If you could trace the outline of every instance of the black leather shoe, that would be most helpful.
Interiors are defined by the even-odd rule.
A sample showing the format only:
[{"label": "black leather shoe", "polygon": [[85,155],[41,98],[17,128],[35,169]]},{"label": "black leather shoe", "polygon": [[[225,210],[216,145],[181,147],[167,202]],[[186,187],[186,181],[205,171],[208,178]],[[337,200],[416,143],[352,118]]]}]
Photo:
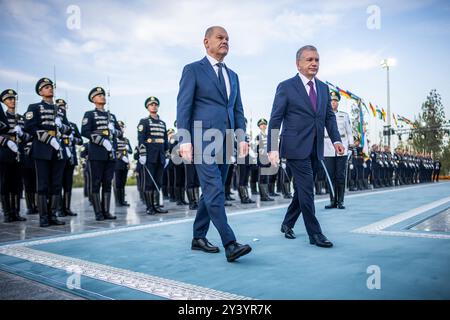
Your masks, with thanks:
[{"label": "black leather shoe", "polygon": [[283,224],[281,227],[281,232],[284,233],[286,238],[289,239],[294,239],[297,237],[292,229],[293,228],[288,227],[288,226]]},{"label": "black leather shoe", "polygon": [[332,247],[334,245],[322,234],[315,234],[311,236],[309,236],[310,242],[310,244],[314,245],[315,244],[316,246],[328,248]]},{"label": "black leather shoe", "polygon": [[240,244],[235,241],[233,241],[233,242],[227,245],[225,249],[226,253],[226,257],[228,262],[232,262],[241,257],[251,252],[251,250],[252,250],[250,246],[246,244],[244,245]]},{"label": "black leather shoe", "polygon": [[203,251],[209,253],[217,253],[220,251],[218,247],[214,246],[205,238],[195,239],[195,237],[192,241],[191,249],[194,250],[198,250]]}]

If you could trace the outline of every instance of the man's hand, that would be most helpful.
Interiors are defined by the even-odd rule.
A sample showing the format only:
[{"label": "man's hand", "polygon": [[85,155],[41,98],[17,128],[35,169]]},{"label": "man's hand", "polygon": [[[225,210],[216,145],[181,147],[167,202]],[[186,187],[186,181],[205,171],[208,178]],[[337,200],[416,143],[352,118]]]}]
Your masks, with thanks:
[{"label": "man's hand", "polygon": [[192,161],[193,151],[192,144],[190,143],[184,143],[180,145],[180,154],[182,158],[188,161],[188,163],[191,163]]},{"label": "man's hand", "polygon": [[279,152],[277,151],[271,151],[268,153],[268,157],[270,161],[272,166],[277,167],[279,162]]},{"label": "man's hand", "polygon": [[241,141],[239,144],[239,157],[246,157],[249,151],[248,143],[244,141]]},{"label": "man's hand", "polygon": [[8,142],[7,140],[7,145],[10,150],[15,153],[19,152],[18,151],[18,147],[16,143],[10,140]]},{"label": "man's hand", "polygon": [[337,153],[340,155],[344,154],[345,150],[345,148],[343,144],[339,142],[334,144],[334,147]]}]

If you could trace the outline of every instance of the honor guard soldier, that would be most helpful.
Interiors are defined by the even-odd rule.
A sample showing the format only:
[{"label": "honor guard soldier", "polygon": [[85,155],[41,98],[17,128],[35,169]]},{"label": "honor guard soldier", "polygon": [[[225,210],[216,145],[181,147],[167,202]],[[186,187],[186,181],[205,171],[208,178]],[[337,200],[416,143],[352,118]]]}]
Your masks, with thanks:
[{"label": "honor guard soldier", "polygon": [[28,108],[25,118],[25,130],[33,136],[33,141],[31,155],[35,162],[37,179],[38,205],[38,209],[40,216],[40,227],[47,227],[51,225],[64,225],[65,222],[58,220],[56,213],[61,200],[62,181],[65,162],[68,156],[66,151],[62,144],[61,135],[70,132],[71,128],[66,117],[58,111],[58,107],[54,104],[53,97],[54,86],[52,81],[47,78],[41,78],[36,85],[35,90],[38,95],[42,96],[43,100],[39,103],[31,104]]},{"label": "honor guard soldier", "polygon": [[160,207],[159,202],[159,189],[162,184],[162,177],[163,171],[166,161],[166,154],[169,149],[165,122],[160,119],[157,113],[160,103],[158,98],[151,96],[145,100],[145,107],[150,113],[148,117],[141,119],[138,126],[139,161],[142,166],[142,173],[143,185],[145,186],[144,197],[146,203],[147,209],[146,213],[150,215],[157,213],[167,213],[168,211]]},{"label": "honor guard soldier", "polygon": [[7,89],[0,94],[0,100],[7,106],[7,111],[4,113],[1,107],[0,124],[0,185],[1,199],[4,215],[4,222],[25,221],[27,219],[20,216],[20,192],[22,172],[23,156],[23,145],[30,139],[30,135],[23,130],[24,123],[22,115],[16,114],[16,100],[17,93],[11,89]]},{"label": "honor guard soldier", "polygon": [[[325,163],[328,173],[334,188],[333,192],[330,185],[330,204],[325,206],[325,209],[333,209],[331,208],[345,209],[344,202],[345,185],[347,162],[347,154],[339,155],[336,152],[332,142],[330,139],[326,128],[325,128],[324,151]],[[333,91],[330,93],[331,99],[331,104],[333,112],[335,113],[337,125],[342,142],[346,150],[354,146],[354,141],[350,119],[349,115],[345,112],[338,110],[339,102],[341,97],[339,93]]]},{"label": "honor guard soldier", "polygon": [[[105,92],[103,88],[99,87],[95,87],[90,92],[88,96],[89,101],[95,105],[95,109],[85,113],[82,122],[81,135],[89,139],[88,158],[90,169],[90,176],[92,189],[91,198],[94,209],[96,220],[101,221],[105,219],[117,219],[110,212],[111,188],[114,174],[117,144],[116,137],[118,133],[121,129],[116,119],[115,115],[104,109],[106,102]],[[102,198],[100,201],[100,186],[102,190]]]},{"label": "honor guard soldier", "polygon": [[122,128],[117,137],[117,144],[116,159],[114,185],[116,206],[123,206],[130,207],[129,203],[125,199],[125,188],[127,179],[128,171],[130,167],[130,159],[129,155],[131,155],[133,150],[129,141],[124,135],[125,125],[124,121],[118,121],[119,125]]},{"label": "honor guard soldier", "polygon": [[433,164],[433,176],[432,181],[435,182],[439,182],[439,178],[441,166],[441,163],[439,159],[436,159]]},{"label": "honor guard soldier", "polygon": [[[62,185],[63,189],[62,207],[57,214],[61,217],[70,216],[77,216],[77,214],[71,210],[71,204],[73,180],[74,169],[78,164],[77,154],[76,149],[76,145],[80,146],[83,145],[82,137],[78,128],[76,124],[72,122],[69,122],[71,130],[61,135],[62,144],[67,151],[68,158],[65,165],[63,175],[63,181]],[[67,117],[67,102],[63,99],[57,99],[55,104],[59,107],[59,112],[63,113],[64,116]]]},{"label": "honor guard soldier", "polygon": [[257,150],[258,157],[259,177],[259,183],[260,201],[274,201],[274,199],[269,196],[269,191],[268,187],[269,179],[269,175],[264,173],[265,169],[270,168],[271,164],[268,158],[267,149],[267,136],[266,129],[268,123],[266,119],[262,118],[256,123],[261,132],[256,136]]}]

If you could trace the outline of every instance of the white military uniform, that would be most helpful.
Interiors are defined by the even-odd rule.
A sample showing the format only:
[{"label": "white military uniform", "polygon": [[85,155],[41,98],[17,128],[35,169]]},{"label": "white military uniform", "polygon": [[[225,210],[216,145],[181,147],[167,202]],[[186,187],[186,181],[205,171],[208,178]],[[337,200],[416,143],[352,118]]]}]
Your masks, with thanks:
[{"label": "white military uniform", "polygon": [[[350,120],[348,113],[340,111],[335,112],[338,129],[341,139],[346,151],[348,151],[348,146],[354,144],[354,139],[352,134],[352,130]],[[342,155],[337,155],[333,144],[329,136],[326,128],[325,127],[324,152],[324,156],[327,157],[343,156],[347,156],[346,152]]]}]

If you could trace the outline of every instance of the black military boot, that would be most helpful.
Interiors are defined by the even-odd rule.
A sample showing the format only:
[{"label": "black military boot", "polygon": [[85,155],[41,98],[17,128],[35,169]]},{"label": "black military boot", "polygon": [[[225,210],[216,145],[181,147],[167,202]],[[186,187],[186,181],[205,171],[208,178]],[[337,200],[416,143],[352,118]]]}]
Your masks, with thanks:
[{"label": "black military boot", "polygon": [[170,186],[168,189],[169,193],[169,201],[172,202],[176,202],[175,186],[174,188],[174,186]]},{"label": "black military boot", "polygon": [[12,216],[11,209],[10,197],[8,193],[8,195],[3,195],[2,193],[1,197],[1,201],[3,210],[4,218],[4,222],[7,223],[13,222],[14,220]]},{"label": "black military boot", "polygon": [[45,195],[39,195],[38,193],[37,200],[37,204],[38,208],[39,216],[40,227],[49,227],[50,225],[49,221],[48,206],[47,196]]},{"label": "black military boot", "polygon": [[291,191],[291,183],[289,182],[285,182],[284,185],[285,190],[286,194],[284,197],[286,199],[292,199],[293,197]]},{"label": "black military boot", "polygon": [[99,221],[103,221],[104,219],[104,215],[103,217],[101,202],[99,193],[92,193],[90,196],[94,210],[96,220]]},{"label": "black military boot", "polygon": [[345,185],[339,185],[337,188],[337,208],[340,209],[345,209],[344,203]]},{"label": "black military boot", "polygon": [[163,199],[166,200],[170,199],[169,198],[168,190],[168,186],[167,185],[163,185],[165,186],[162,186]]},{"label": "black military boot", "polygon": [[252,182],[250,183],[251,193],[253,195],[257,195],[260,193],[257,190],[257,186],[256,182]]},{"label": "black military boot", "polygon": [[239,193],[240,200],[242,204],[251,204],[256,202],[254,201],[249,197],[248,190],[246,186],[239,186],[238,191],[238,195]]},{"label": "black military boot", "polygon": [[189,209],[192,210],[196,210],[198,209],[198,205],[196,201],[194,188],[187,188],[187,193],[189,204]]},{"label": "black military boot", "polygon": [[153,196],[151,191],[146,191],[144,192],[144,196],[146,207],[146,214],[151,215],[155,215],[156,213],[156,212],[153,205]]},{"label": "black military boot", "polygon": [[64,192],[63,197],[63,211],[66,216],[77,216],[77,213],[76,213],[71,210],[71,192]]},{"label": "black military boot", "polygon": [[153,206],[156,213],[164,214],[168,213],[168,210],[162,208],[160,204],[160,195],[158,191],[154,190],[151,191],[153,200]]},{"label": "black military boot", "polygon": [[114,220],[118,217],[111,215],[110,211],[111,193],[109,192],[105,192],[103,193],[102,194],[102,211],[104,219],[109,220]]},{"label": "black military boot", "polygon": [[11,194],[11,212],[10,216],[12,217],[13,221],[26,221],[27,219],[20,216],[20,195],[18,194]]},{"label": "black military boot", "polygon": [[315,193],[316,195],[320,195],[322,194],[322,190],[321,185],[319,181],[316,181],[315,184]]},{"label": "black military boot", "polygon": [[194,190],[195,197],[197,204],[199,203],[200,195],[199,187],[195,187]]},{"label": "black military boot", "polygon": [[269,196],[268,185],[266,184],[259,184],[260,197],[260,201],[274,201],[274,199]]},{"label": "black military boot", "polygon": [[49,221],[50,226],[51,225],[59,225],[57,226],[65,225],[65,222],[63,221],[58,220],[57,215],[57,209],[58,211],[60,207],[61,209],[61,195],[53,195],[51,196],[50,209],[48,213]]},{"label": "black military boot", "polygon": [[324,207],[326,208],[324,209],[330,209],[337,208],[337,189],[335,185],[334,190],[334,197],[331,189],[329,191],[330,199],[330,203]]},{"label": "black military boot", "polygon": [[121,203],[121,198],[119,189],[114,187],[113,189],[114,191],[115,206],[117,207],[121,207],[122,206]]},{"label": "black military boot", "polygon": [[269,196],[273,197],[277,197],[281,195],[277,193],[275,191],[275,185],[274,183],[270,183],[268,184]]},{"label": "black military boot", "polygon": [[120,190],[121,194],[121,202],[123,206],[130,207],[130,205],[125,199],[125,188],[121,188]]},{"label": "black military boot", "polygon": [[231,185],[226,185],[225,188],[225,197],[226,201],[233,201],[236,199],[231,196]]},{"label": "black military boot", "polygon": [[25,195],[25,200],[27,209],[26,214],[27,215],[32,215],[37,213],[35,204],[34,193],[30,193],[26,192]]},{"label": "black military boot", "polygon": [[188,205],[188,204],[185,200],[185,188],[177,187],[175,188],[177,203],[175,204],[180,205]]}]

